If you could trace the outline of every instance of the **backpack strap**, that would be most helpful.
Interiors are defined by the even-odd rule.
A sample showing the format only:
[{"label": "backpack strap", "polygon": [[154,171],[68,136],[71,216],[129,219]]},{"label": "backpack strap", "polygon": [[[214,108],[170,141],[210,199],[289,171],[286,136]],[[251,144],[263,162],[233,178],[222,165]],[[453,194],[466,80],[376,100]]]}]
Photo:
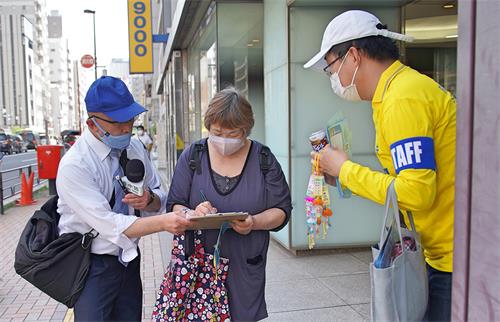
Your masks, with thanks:
[{"label": "backpack strap", "polygon": [[201,155],[206,148],[206,139],[202,139],[194,143],[194,147],[191,149],[190,153],[189,162],[189,166],[192,171],[199,175],[202,173],[201,160]]},{"label": "backpack strap", "polygon": [[269,147],[263,145],[261,149],[259,157],[260,169],[264,176],[268,173],[271,167],[271,163],[272,161],[270,156],[271,152]]}]

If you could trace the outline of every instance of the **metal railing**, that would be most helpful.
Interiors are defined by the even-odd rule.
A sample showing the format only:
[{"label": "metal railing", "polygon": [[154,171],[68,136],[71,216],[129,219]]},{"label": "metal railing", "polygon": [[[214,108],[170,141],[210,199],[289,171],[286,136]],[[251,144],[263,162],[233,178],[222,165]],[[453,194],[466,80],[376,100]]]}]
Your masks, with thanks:
[{"label": "metal railing", "polygon": [[[33,187],[35,187],[45,183],[48,180],[40,180],[38,173],[38,166],[36,163],[34,164],[27,165],[0,171],[0,214],[4,215],[4,202],[5,200],[14,196],[20,194],[21,190],[22,180],[22,173],[24,172],[28,181],[30,176],[33,171],[34,173],[34,178]],[[15,173],[18,172],[18,176],[13,177],[4,179],[8,173]],[[11,192],[6,195],[5,191]],[[14,183],[9,185],[12,181]]]}]

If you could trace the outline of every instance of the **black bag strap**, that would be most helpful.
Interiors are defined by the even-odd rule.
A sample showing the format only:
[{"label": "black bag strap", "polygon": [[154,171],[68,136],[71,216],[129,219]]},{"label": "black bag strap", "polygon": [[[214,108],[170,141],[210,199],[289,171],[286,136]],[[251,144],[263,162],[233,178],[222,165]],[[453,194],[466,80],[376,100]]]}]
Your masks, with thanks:
[{"label": "black bag strap", "polygon": [[260,168],[264,176],[268,173],[271,168],[272,162],[272,160],[270,156],[271,154],[270,148],[264,145],[263,145],[260,152],[259,158]]},{"label": "black bag strap", "polygon": [[87,249],[91,246],[92,240],[96,238],[99,234],[96,230],[92,229],[91,230],[83,235],[81,244],[82,248],[86,250]]},{"label": "black bag strap", "polygon": [[[196,142],[195,142],[193,147],[191,148],[189,158],[189,166],[192,172],[192,176],[194,176],[195,171],[198,175],[202,175],[201,157],[202,153],[206,150],[207,139],[202,139]],[[194,254],[195,248],[195,237],[196,231],[190,230],[191,231],[186,231],[185,236],[185,245],[184,243],[185,250],[185,254],[186,258]]]},{"label": "black bag strap", "polygon": [[199,175],[201,175],[202,171],[201,162],[201,154],[205,151],[207,139],[203,139],[194,143],[194,147],[190,150],[189,166],[192,171],[197,173]]}]

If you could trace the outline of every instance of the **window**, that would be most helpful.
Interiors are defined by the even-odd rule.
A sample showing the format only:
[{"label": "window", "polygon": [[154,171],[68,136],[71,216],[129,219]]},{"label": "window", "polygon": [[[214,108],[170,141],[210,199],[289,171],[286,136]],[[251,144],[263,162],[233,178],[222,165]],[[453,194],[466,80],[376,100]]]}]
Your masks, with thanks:
[{"label": "window", "polygon": [[432,78],[453,94],[456,95],[457,47],[457,37],[458,33],[457,16],[457,4],[452,4],[446,7],[440,2],[416,2],[408,4],[404,7],[405,25],[405,32],[415,38],[414,42],[410,43],[405,43],[404,53],[405,63],[420,72]]},{"label": "window", "polygon": [[189,140],[192,142],[197,139],[208,135],[208,131],[204,128],[202,120],[205,109],[206,110],[209,101],[215,93],[217,86],[216,52],[217,48],[216,43],[216,30],[215,5],[212,5],[209,9],[199,28],[195,34],[193,40],[188,49],[188,112]]}]

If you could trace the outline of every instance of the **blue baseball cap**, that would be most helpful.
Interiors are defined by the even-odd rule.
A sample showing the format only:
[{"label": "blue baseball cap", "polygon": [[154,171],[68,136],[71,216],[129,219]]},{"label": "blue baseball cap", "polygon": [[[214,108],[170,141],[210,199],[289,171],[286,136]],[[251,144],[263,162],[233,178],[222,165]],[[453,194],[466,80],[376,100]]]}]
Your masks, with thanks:
[{"label": "blue baseball cap", "polygon": [[132,95],[123,81],[118,78],[110,76],[103,76],[93,82],[86,94],[85,100],[87,112],[99,112],[103,113],[115,121],[120,122],[125,122],[146,111],[146,109],[135,101]]}]

